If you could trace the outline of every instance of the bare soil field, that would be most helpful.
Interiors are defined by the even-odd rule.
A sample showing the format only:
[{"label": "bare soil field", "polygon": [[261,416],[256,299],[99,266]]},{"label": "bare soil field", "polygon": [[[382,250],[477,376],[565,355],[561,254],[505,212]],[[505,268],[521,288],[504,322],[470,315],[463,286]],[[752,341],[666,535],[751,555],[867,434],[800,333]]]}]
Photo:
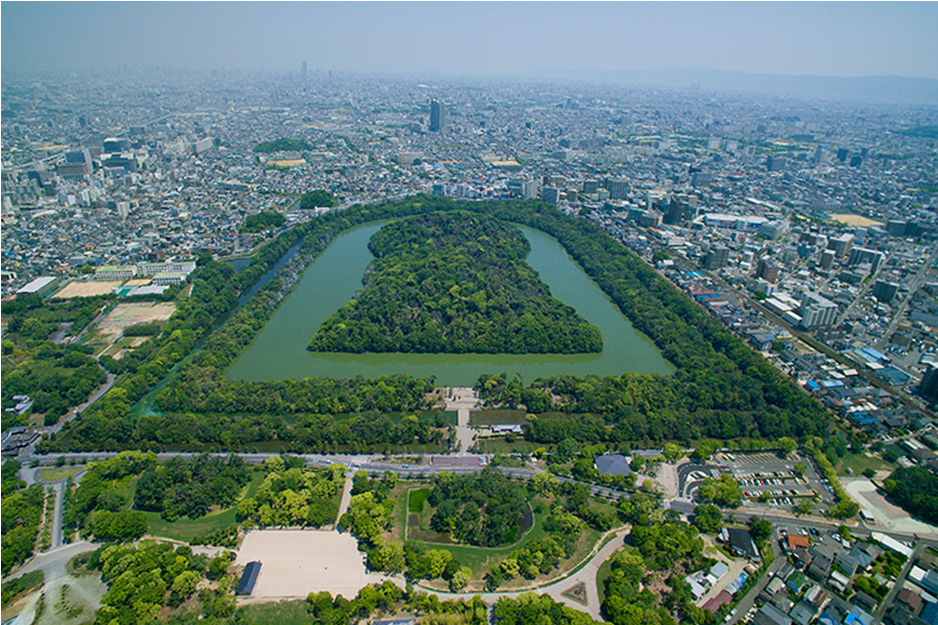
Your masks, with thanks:
[{"label": "bare soil field", "polygon": [[333,531],[305,530],[261,530],[249,532],[245,537],[238,554],[235,565],[243,566],[252,561],[261,561],[262,565],[253,596],[258,598],[265,597],[306,597],[310,591],[326,591],[352,598],[365,586],[383,580],[385,576],[368,574],[364,562],[364,554],[358,550],[356,541],[350,534]]},{"label": "bare soil field", "polygon": [[89,297],[108,294],[121,285],[122,281],[72,281],[54,295],[52,299],[67,299],[81,297]]},{"label": "bare soil field", "polygon": [[125,328],[135,325],[167,320],[175,310],[175,304],[168,302],[160,303],[123,303],[116,306],[99,325],[97,329],[111,344],[121,336]]},{"label": "bare soil field", "polygon": [[848,225],[858,227],[867,227],[881,225],[885,225],[881,222],[877,221],[859,215],[849,214],[833,214],[829,216],[835,220]]}]

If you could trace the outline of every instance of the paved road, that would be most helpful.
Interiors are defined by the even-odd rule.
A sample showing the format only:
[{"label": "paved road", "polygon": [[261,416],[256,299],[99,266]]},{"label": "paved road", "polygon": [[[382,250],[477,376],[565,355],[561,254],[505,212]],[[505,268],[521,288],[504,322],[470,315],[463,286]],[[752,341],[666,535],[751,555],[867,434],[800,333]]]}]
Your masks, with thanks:
[{"label": "paved road", "polygon": [[880,604],[874,616],[873,625],[880,625],[887,608],[892,605],[898,592],[902,588],[909,573],[914,563],[916,563],[921,556],[926,545],[920,544],[916,546],[912,557],[908,559],[891,590]]},{"label": "paved road", "polygon": [[[531,592],[538,594],[546,593],[555,600],[578,610],[588,612],[595,620],[603,621],[596,582],[596,576],[601,565],[623,546],[625,537],[630,528],[625,527],[608,532],[587,557],[586,561],[572,574],[550,580],[540,585],[511,591],[472,593],[452,593],[430,589],[418,584],[419,589],[435,595],[442,600],[451,599],[465,599],[471,596],[480,596],[487,604],[493,604],[501,598],[516,598],[523,594]],[[585,583],[587,596],[587,606],[561,594],[581,582]],[[396,584],[404,581],[395,579]],[[612,539],[603,544],[611,535]]]},{"label": "paved road", "polygon": [[775,559],[766,572],[738,603],[729,621],[729,625],[733,625],[746,615],[753,606],[755,600],[768,583],[772,576],[780,570],[787,560],[787,558],[779,557],[775,531],[771,538],[772,548],[776,555]]},{"label": "paved road", "polygon": [[[882,350],[888,345],[895,331],[897,326],[904,318],[904,314],[915,293],[925,277],[927,273],[938,257],[938,250],[937,248],[925,262],[915,276],[908,284],[908,293],[894,313],[889,325],[881,337],[875,344],[877,349]],[[870,279],[869,284],[874,282]]]}]

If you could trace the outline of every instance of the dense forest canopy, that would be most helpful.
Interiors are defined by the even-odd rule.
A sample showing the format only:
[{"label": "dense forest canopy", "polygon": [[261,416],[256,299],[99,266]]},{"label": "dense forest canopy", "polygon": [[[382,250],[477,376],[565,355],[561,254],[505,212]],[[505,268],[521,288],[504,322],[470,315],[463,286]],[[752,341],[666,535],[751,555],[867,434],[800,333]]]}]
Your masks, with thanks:
[{"label": "dense forest canopy", "polygon": [[582,319],[574,309],[551,297],[549,289],[524,261],[531,248],[518,229],[488,216],[461,211],[427,214],[386,225],[372,239],[368,247],[375,256],[362,293],[326,320],[308,345],[312,351],[346,352],[463,353],[589,353],[602,351],[602,338],[598,328]]},{"label": "dense forest canopy", "polygon": [[313,146],[303,139],[280,138],[276,140],[260,143],[253,148],[253,152],[258,153],[269,153],[283,151],[308,151],[313,149]]}]

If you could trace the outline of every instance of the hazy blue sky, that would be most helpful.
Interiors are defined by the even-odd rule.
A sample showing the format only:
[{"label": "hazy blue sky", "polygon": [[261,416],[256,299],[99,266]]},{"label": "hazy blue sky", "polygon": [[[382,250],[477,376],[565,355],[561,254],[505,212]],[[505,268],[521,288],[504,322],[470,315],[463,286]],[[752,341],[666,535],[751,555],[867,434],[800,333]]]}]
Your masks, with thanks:
[{"label": "hazy blue sky", "polygon": [[297,70],[304,59],[311,70],[388,71],[409,73],[496,74],[555,69],[629,70],[676,66],[702,66],[751,72],[853,76],[886,74],[938,78],[938,2],[789,3],[473,2],[441,3],[213,2],[129,3],[13,2],[5,0],[0,4],[2,63],[3,70],[67,69],[170,66],[204,68]]}]

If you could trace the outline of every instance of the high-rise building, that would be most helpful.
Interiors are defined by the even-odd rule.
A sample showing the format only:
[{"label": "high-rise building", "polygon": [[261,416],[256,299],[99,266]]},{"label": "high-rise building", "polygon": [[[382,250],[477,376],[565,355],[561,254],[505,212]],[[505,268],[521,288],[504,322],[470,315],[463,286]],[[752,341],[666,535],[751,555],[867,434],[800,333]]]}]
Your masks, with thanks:
[{"label": "high-rise building", "polygon": [[851,234],[845,234],[839,237],[831,238],[828,242],[828,248],[833,250],[838,257],[843,257],[851,252],[855,238],[855,236]]},{"label": "high-rise building", "polygon": [[706,254],[703,265],[705,269],[711,270],[718,269],[727,265],[729,258],[729,250],[726,246],[720,245],[714,245]]},{"label": "high-rise building", "polygon": [[898,291],[899,285],[893,282],[888,282],[884,280],[877,280],[873,288],[873,296],[882,303],[890,303],[896,295]]},{"label": "high-rise building", "polygon": [[938,366],[932,365],[928,365],[928,370],[924,373],[921,384],[919,386],[919,394],[933,401],[938,401]]},{"label": "high-rise building", "polygon": [[887,233],[892,236],[901,237],[905,235],[908,224],[905,220],[894,219],[888,221],[887,228]]},{"label": "high-rise building", "polygon": [[806,294],[802,300],[799,312],[802,327],[809,329],[832,325],[836,322],[836,318],[838,310],[837,305],[829,300],[819,295],[813,294]]},{"label": "high-rise building", "polygon": [[621,179],[616,179],[608,181],[607,185],[611,199],[627,199],[629,194],[629,184],[627,180]]},{"label": "high-rise building", "polygon": [[757,277],[761,278],[769,282],[773,283],[777,282],[780,268],[776,262],[770,259],[763,258],[759,260],[757,267]]},{"label": "high-rise building", "polygon": [[770,156],[767,158],[766,165],[767,171],[771,172],[784,170],[787,164],[787,160],[785,157],[777,156]]},{"label": "high-rise building", "polygon": [[856,247],[851,250],[847,265],[852,266],[867,263],[871,263],[871,272],[875,273],[878,269],[884,258],[884,253],[879,251],[860,247]]},{"label": "high-rise building", "polygon": [[301,80],[305,81],[307,77],[307,63],[306,61],[302,61],[301,66],[300,76]]},{"label": "high-rise building", "polygon": [[82,177],[92,173],[92,161],[88,148],[79,150],[66,152],[64,161],[57,165],[57,172],[60,177]]},{"label": "high-rise building", "polygon": [[446,121],[446,110],[445,105],[442,101],[435,99],[430,99],[430,119],[429,130],[434,132],[441,131],[444,129]]}]

